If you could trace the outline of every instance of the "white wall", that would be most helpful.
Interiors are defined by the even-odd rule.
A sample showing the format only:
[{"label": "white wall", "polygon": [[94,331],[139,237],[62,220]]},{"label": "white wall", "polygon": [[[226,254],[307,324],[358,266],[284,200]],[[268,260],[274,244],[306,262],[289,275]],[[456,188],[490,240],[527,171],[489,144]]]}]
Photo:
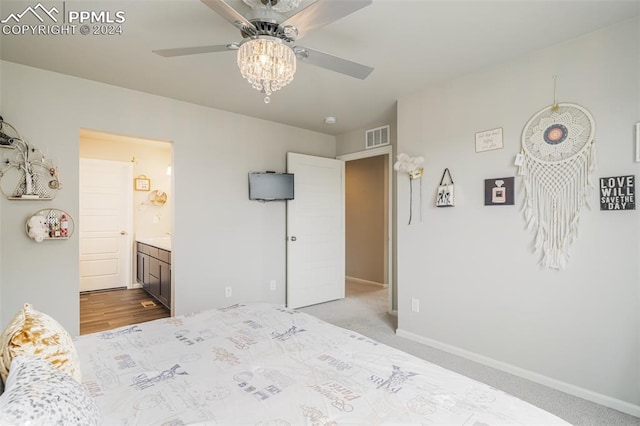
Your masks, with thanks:
[{"label": "white wall", "polygon": [[[137,137],[172,141],[174,145],[174,184],[175,198],[173,248],[173,265],[176,314],[243,301],[259,300],[284,304],[285,258],[285,202],[263,204],[247,200],[247,172],[286,169],[286,151],[330,157],[335,157],[335,137],[67,76],[6,62],[0,62],[1,111],[5,119],[13,125],[33,144],[48,153],[58,163],[64,187],[52,202],[1,202],[0,255],[3,267],[0,274],[2,298],[0,324],[5,324],[26,300],[58,320],[73,334],[78,334],[78,245],[77,232],[70,241],[50,241],[36,244],[24,235],[24,219],[39,208],[50,206],[64,209],[78,218],[78,181],[79,129],[84,128]],[[224,299],[225,285],[233,285],[233,297]],[[277,279],[277,291],[269,291],[269,279]]]},{"label": "white wall", "polygon": [[[640,179],[640,163],[633,163],[633,126],[639,119],[639,20],[632,20],[569,42],[532,53],[524,58],[490,68],[401,99],[398,108],[398,152],[425,156],[424,194],[425,198],[425,221],[408,226],[400,220],[408,215],[408,180],[398,178],[398,243],[399,333],[507,369],[567,390],[640,414],[639,359],[640,218],[639,211],[600,212],[597,191],[588,198],[594,208],[583,212],[578,238],[566,271],[541,270],[531,249],[533,235],[526,231],[521,211],[522,193],[517,193],[516,206],[484,207],[483,179],[516,175],[513,158],[520,149],[520,134],[530,116],[553,102],[553,76],[558,75],[558,101],[575,102],[587,108],[595,117],[599,165],[594,178],[635,174]],[[451,169],[456,186],[456,206],[448,209],[434,208],[435,190],[445,166]],[[474,132],[503,126],[505,149],[475,154]],[[411,312],[411,298],[420,298],[420,313]]]}]

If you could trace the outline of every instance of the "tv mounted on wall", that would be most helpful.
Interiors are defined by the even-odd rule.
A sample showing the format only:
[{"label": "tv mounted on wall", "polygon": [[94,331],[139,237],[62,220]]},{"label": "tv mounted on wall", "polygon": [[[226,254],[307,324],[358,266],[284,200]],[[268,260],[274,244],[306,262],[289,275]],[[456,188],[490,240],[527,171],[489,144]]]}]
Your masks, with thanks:
[{"label": "tv mounted on wall", "polygon": [[249,200],[267,201],[288,200],[294,200],[294,175],[288,173],[262,172],[253,172],[249,174]]}]

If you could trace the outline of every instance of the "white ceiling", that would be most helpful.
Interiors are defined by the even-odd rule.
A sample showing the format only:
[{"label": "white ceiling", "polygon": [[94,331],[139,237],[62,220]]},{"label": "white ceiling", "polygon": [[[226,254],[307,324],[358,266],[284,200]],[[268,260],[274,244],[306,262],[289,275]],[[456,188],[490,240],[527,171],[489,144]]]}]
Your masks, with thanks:
[{"label": "white ceiling", "polygon": [[[1,35],[0,57],[5,60],[278,122],[329,134],[337,134],[390,122],[394,117],[396,100],[405,95],[449,79],[521,56],[528,52],[571,39],[640,14],[640,0],[575,0],[571,1],[517,0],[487,1],[374,0],[371,5],[311,33],[296,43],[373,67],[375,71],[364,81],[299,62],[294,82],[273,95],[270,104],[239,75],[233,51],[169,58],[160,57],[150,51],[157,49],[222,44],[242,40],[238,30],[198,0],[110,1],[65,1],[65,10],[123,10],[126,14],[122,35],[105,36],[87,35],[60,36]],[[1,1],[0,11],[3,20],[12,12],[20,12],[37,1]],[[335,116],[338,122],[332,126],[323,122],[325,116]],[[41,0],[45,6],[62,5],[62,1]],[[238,5],[239,0],[229,0],[229,4]]]}]

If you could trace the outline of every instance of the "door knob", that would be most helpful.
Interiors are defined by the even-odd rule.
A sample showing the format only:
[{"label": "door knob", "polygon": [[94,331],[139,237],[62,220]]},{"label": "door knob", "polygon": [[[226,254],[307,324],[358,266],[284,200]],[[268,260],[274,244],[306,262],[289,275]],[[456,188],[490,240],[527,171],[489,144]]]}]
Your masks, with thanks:
[{"label": "door knob", "polygon": [[127,234],[126,231],[122,230],[121,232],[120,230],[120,235],[126,235]]}]

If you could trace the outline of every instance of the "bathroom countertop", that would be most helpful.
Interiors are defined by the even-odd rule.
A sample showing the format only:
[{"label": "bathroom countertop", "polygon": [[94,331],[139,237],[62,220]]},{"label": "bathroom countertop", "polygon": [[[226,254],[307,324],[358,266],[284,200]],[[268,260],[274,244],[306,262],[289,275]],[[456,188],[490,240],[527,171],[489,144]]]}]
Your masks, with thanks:
[{"label": "bathroom countertop", "polygon": [[155,237],[137,238],[136,241],[162,249],[166,250],[171,251],[171,237],[165,236],[167,237]]}]

